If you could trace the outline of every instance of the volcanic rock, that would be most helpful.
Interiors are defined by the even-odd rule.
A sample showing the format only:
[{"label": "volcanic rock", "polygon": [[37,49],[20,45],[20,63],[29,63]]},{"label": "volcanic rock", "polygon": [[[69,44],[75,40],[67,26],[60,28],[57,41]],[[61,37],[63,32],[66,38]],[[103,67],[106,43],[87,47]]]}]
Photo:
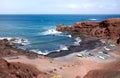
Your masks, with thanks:
[{"label": "volcanic rock", "polygon": [[41,56],[43,55],[38,55],[37,53],[24,50],[17,47],[16,47],[14,43],[10,42],[6,39],[2,39],[4,40],[0,40],[0,57],[13,56],[21,55],[25,55],[29,57],[30,58],[34,57],[35,58],[39,57],[37,56]]},{"label": "volcanic rock", "polygon": [[62,24],[58,24],[60,25],[57,25],[56,30],[58,31],[65,32],[68,31],[66,32],[70,31],[70,28],[66,25]]},{"label": "volcanic rock", "polygon": [[85,35],[92,37],[102,38],[107,39],[111,39],[116,40],[117,43],[120,43],[120,18],[110,18],[112,19],[108,19],[104,21],[100,22],[88,22],[90,21],[86,22],[78,22],[74,24],[70,27],[68,27],[65,25],[61,25],[57,26],[56,30],[64,32],[66,32],[73,35],[74,36],[82,36],[80,35],[84,36],[82,35],[86,36]]},{"label": "volcanic rock", "polygon": [[38,74],[45,74],[39,71],[34,67],[30,65],[28,65],[21,63],[17,62],[19,63],[9,63],[5,60],[2,58],[0,58],[0,78],[36,78]]},{"label": "volcanic rock", "polygon": [[84,78],[120,78],[120,71],[110,70],[92,70],[88,72],[87,75],[84,76]]}]

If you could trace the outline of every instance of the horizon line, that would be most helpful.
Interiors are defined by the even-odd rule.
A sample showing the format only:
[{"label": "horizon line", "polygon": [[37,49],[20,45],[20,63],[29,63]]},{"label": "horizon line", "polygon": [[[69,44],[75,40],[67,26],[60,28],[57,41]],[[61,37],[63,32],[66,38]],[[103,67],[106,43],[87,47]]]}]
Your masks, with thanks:
[{"label": "horizon line", "polygon": [[120,15],[120,14],[0,14],[1,15]]}]

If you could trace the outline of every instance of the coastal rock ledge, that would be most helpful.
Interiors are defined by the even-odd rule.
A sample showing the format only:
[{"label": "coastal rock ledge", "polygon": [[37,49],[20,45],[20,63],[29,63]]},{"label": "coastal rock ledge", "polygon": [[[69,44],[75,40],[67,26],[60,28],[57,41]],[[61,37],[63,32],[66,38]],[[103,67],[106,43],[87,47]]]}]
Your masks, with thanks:
[{"label": "coastal rock ledge", "polygon": [[99,22],[89,22],[91,21],[83,22],[77,22],[70,27],[69,27],[65,25],[57,25],[57,26],[56,30],[59,31],[66,33],[68,33],[72,35],[73,36],[84,36],[82,35],[89,37],[87,36],[91,37],[94,37],[106,39],[110,39],[115,40],[119,45],[120,43],[120,18],[112,18]]}]

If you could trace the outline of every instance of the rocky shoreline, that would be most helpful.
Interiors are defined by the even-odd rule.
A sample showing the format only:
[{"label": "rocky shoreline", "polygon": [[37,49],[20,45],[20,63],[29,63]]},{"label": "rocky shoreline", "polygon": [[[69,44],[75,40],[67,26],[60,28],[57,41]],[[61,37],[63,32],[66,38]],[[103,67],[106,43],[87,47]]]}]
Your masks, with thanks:
[{"label": "rocky shoreline", "polygon": [[[7,40],[8,39],[2,39],[4,40],[0,40],[0,57],[5,57],[14,56],[23,55],[28,56],[26,57],[33,59],[31,58],[36,58],[40,55],[34,52],[29,51],[18,48],[15,44],[15,43],[12,42]],[[40,56],[42,56],[41,54]]]},{"label": "rocky shoreline", "polygon": [[88,50],[88,51],[94,49],[103,45],[99,39],[91,39],[93,40],[84,41],[84,39],[81,43],[80,41],[80,45],[76,46],[72,45],[69,46],[68,44],[68,50],[61,50],[58,52],[59,51],[52,52],[46,55],[48,57],[54,58],[59,57],[65,56],[69,54],[73,53],[77,52],[76,53],[81,51]]},{"label": "rocky shoreline", "polygon": [[[74,37],[78,37],[82,38],[82,42],[79,43],[81,44],[77,46],[73,45],[67,45],[68,49],[69,50],[60,50],[59,52],[57,51],[52,52],[46,55],[45,56],[54,58],[64,56],[74,52],[79,52],[84,50],[88,50],[95,49],[95,48],[100,46],[104,44],[99,40],[104,39],[106,40],[106,43],[111,43],[108,41],[112,41],[114,43],[119,44],[120,42],[120,18],[112,18],[101,22],[78,22],[74,24],[70,27],[69,27],[65,25],[58,25],[56,29],[58,31],[64,32],[65,33],[70,34]],[[13,42],[6,40],[8,39],[2,39],[4,40],[0,40],[0,56],[2,57],[7,56],[24,55],[28,56],[29,57],[30,55],[30,58],[35,58],[39,56],[40,55],[34,52],[30,51],[28,51],[24,50],[17,47],[16,46]],[[12,40],[14,39],[15,41],[15,38],[14,38],[10,40],[14,41]],[[22,41],[24,41],[23,39]]]},{"label": "rocky shoreline", "polygon": [[[28,57],[29,58],[34,59],[40,56],[44,56],[44,55],[35,53],[35,52],[30,51],[19,48],[18,45],[21,46],[25,46],[20,44],[19,43],[16,47],[16,44],[12,42],[15,38],[11,38],[12,40],[12,41],[6,38],[1,40],[0,41],[0,57],[4,57],[15,56],[24,55]],[[100,41],[100,39],[95,38],[91,38],[89,39],[81,40],[83,41],[78,43],[81,44],[76,46],[74,45],[66,45],[68,49],[69,50],[61,50],[58,52],[59,51],[52,52],[46,55],[45,56],[52,58],[54,58],[64,56],[75,52],[79,52],[85,50],[91,50],[101,46],[102,45],[104,44]]]},{"label": "rocky shoreline", "polygon": [[10,42],[6,39],[2,39],[4,40],[0,40],[0,78],[37,78],[37,76],[46,77],[46,73],[42,71],[39,71],[36,67],[29,64],[26,64],[18,62],[8,62],[5,58],[9,59],[10,60],[19,59],[18,55],[19,56],[23,56],[27,57],[27,58],[32,60],[38,58],[48,58],[46,57],[45,57],[42,55],[29,51],[21,49],[17,47],[16,46],[13,42]]},{"label": "rocky shoreline", "polygon": [[[81,67],[84,71],[86,72],[82,74],[80,75],[85,77],[83,78],[91,78],[91,77],[95,78],[95,77],[99,78],[103,78],[110,77],[112,78],[111,73],[113,73],[114,78],[116,78],[116,76],[119,78],[120,76],[119,77],[120,70],[119,72],[120,66],[119,68],[120,64],[119,59],[120,59],[119,55],[120,37],[120,18],[111,18],[113,19],[108,19],[104,21],[100,22],[78,22],[73,25],[74,26],[69,27],[65,25],[61,25],[57,26],[56,30],[59,31],[70,34],[74,37],[78,37],[82,38],[82,42],[79,43],[81,44],[77,46],[73,45],[68,45],[68,50],[61,50],[58,52],[53,52],[46,55],[47,56],[41,55],[31,51],[27,51],[19,48],[12,42],[6,39],[4,39],[0,40],[0,70],[4,70],[5,71],[0,71],[0,74],[1,78],[10,78],[8,77],[17,78],[42,78],[40,77],[46,78],[50,78],[50,75],[54,76],[55,75],[58,73],[65,76],[67,76],[64,73],[64,67],[68,73],[65,72],[67,75],[68,78],[71,72],[68,72],[74,68],[72,67],[74,67],[76,72],[74,73],[76,78],[81,78],[81,77],[76,75],[77,72],[76,70]],[[91,62],[89,59],[85,58],[79,58],[82,63],[77,60],[77,63],[75,59],[74,61],[74,65],[69,65],[69,61],[64,64],[64,61],[63,63],[61,62],[55,61],[52,59],[59,57],[63,57],[68,55],[72,53],[79,52],[86,50],[88,51],[96,48],[108,43],[113,43],[117,45],[117,48],[116,46],[118,52],[115,51],[113,51],[117,53],[113,55],[115,59],[115,61],[109,63],[105,62],[105,64],[102,60],[102,63],[92,60]],[[4,58],[10,57],[14,57],[15,55],[15,58],[8,59],[9,62],[5,61]],[[113,64],[113,68],[117,67],[117,69],[113,69],[116,71],[110,71],[110,68]],[[94,66],[95,68],[93,69],[87,64],[92,64],[96,65]],[[103,67],[97,70],[98,69],[95,69],[99,64],[100,63],[100,66],[98,67]],[[44,66],[42,65],[46,65],[49,64],[48,66],[49,70]],[[108,66],[107,70],[103,70],[105,66]],[[23,56],[27,57],[28,58],[20,59],[24,57]],[[101,41],[102,39],[106,42],[105,43]],[[38,64],[38,61],[41,66],[41,68]],[[58,70],[62,71],[62,73],[58,71]],[[105,76],[103,75],[107,73],[107,75]],[[75,64],[76,65],[76,69],[74,66]],[[69,69],[68,69],[65,67],[69,67]],[[19,60],[14,60],[14,59],[18,59]],[[73,64],[71,61],[70,64]],[[35,64],[32,62],[36,62]],[[115,64],[112,63],[116,62],[115,63]],[[39,66],[38,67],[38,68],[35,67]],[[94,58],[96,57],[91,57]],[[22,62],[24,63],[19,63]],[[55,66],[56,68],[53,67]],[[43,70],[44,67],[44,72]],[[55,69],[58,68],[60,69]],[[22,41],[24,41],[23,39]],[[110,58],[109,60],[111,60]],[[52,71],[51,69],[52,67]],[[86,69],[87,71],[85,71]],[[56,71],[57,73],[55,73]],[[111,52],[112,54],[112,51]],[[50,57],[52,58],[49,58]],[[27,64],[24,64],[25,63]],[[31,66],[32,65],[34,66]],[[49,66],[50,65],[52,66]],[[58,67],[59,66],[61,67]],[[85,74],[86,73],[86,76]],[[97,75],[99,76],[96,76]]]},{"label": "rocky shoreline", "polygon": [[57,26],[56,30],[62,32],[69,34],[70,34],[74,37],[78,37],[82,38],[82,43],[81,41],[80,46],[76,46],[72,45],[68,46],[68,50],[60,50],[59,52],[55,51],[57,52],[52,52],[46,55],[46,56],[51,57],[53,58],[58,57],[64,56],[74,52],[79,52],[85,50],[89,50],[94,49],[101,46],[102,45],[103,45],[105,44],[100,41],[101,39],[105,39],[105,43],[107,44],[108,43],[112,43],[110,42],[117,44],[119,44],[120,42],[120,18],[112,18],[101,22],[78,22],[74,24],[70,27],[66,25],[62,24],[64,25],[57,25]]}]

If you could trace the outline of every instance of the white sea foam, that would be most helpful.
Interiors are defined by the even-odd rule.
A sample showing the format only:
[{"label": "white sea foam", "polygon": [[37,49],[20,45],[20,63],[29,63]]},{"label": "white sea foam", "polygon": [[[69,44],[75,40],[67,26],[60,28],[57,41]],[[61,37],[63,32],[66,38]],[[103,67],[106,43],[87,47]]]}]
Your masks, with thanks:
[{"label": "white sea foam", "polygon": [[39,33],[39,35],[50,35],[59,36],[63,36],[71,38],[73,37],[69,34],[65,34],[61,32],[57,31],[54,29],[49,29],[49,30]]},{"label": "white sea foam", "polygon": [[60,45],[60,50],[68,50],[68,47],[65,45]]},{"label": "white sea foam", "polygon": [[24,45],[27,45],[29,43],[27,39],[19,38],[18,38],[15,40],[11,42]]},{"label": "white sea foam", "polygon": [[98,20],[94,18],[92,18],[88,20],[92,21],[96,21]]},{"label": "white sea foam", "polygon": [[55,50],[58,52],[60,52],[60,49],[57,49],[59,50]]},{"label": "white sea foam", "polygon": [[37,49],[31,49],[33,50],[29,50],[31,51],[39,54],[46,55],[50,52],[47,51],[43,52]]},{"label": "white sea foam", "polygon": [[62,36],[72,38],[72,36],[70,35],[64,34],[60,34],[56,36]]},{"label": "white sea foam", "polygon": [[16,37],[18,38],[8,37],[1,37],[0,40],[6,39],[11,42],[24,45],[26,45],[30,42],[26,39],[20,38]]},{"label": "white sea foam", "polygon": [[76,37],[75,39],[77,42],[81,42],[81,38],[80,37]]},{"label": "white sea foam", "polygon": [[68,35],[69,38],[72,38],[72,35]]},{"label": "white sea foam", "polygon": [[62,32],[57,31],[54,29],[50,29],[41,33],[38,34],[40,35],[58,35],[62,33]]},{"label": "white sea foam", "polygon": [[75,47],[76,46],[80,45],[80,43],[78,42],[74,42]]},{"label": "white sea foam", "polygon": [[74,44],[75,46],[80,45],[81,40],[82,41],[80,37],[77,37],[75,38],[76,42],[74,42]]},{"label": "white sea foam", "polygon": [[1,37],[0,40],[7,39],[7,40],[11,40],[13,38],[11,37]]},{"label": "white sea foam", "polygon": [[68,50],[68,47],[65,45],[60,45],[60,49],[56,50],[55,50],[50,51],[46,50],[44,52],[39,50],[40,49],[33,49],[29,51],[31,51],[39,54],[46,55],[52,52],[60,52],[60,50]]}]

